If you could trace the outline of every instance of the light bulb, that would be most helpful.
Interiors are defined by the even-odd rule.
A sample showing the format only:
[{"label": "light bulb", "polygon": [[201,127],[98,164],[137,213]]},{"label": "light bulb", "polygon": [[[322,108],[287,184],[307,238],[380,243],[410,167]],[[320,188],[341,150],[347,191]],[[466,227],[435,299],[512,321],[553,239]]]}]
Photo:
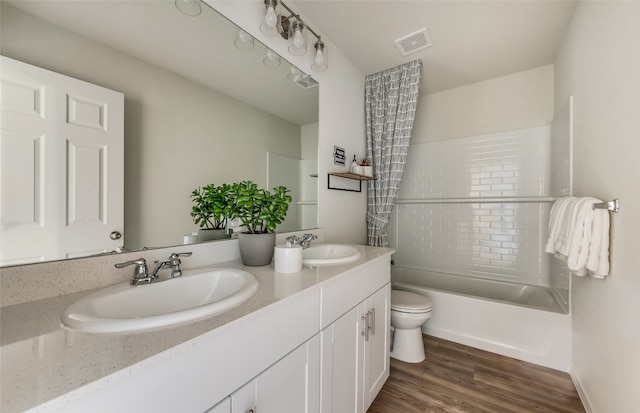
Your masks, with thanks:
[{"label": "light bulb", "polygon": [[273,6],[267,6],[267,11],[265,15],[265,24],[270,27],[272,28],[276,27],[277,21],[277,16],[276,14]]},{"label": "light bulb", "polygon": [[303,47],[304,43],[304,39],[302,35],[301,30],[298,28],[296,28],[293,39],[293,43],[294,47],[299,48]]},{"label": "light bulb", "polygon": [[315,56],[314,61],[316,65],[322,65],[324,62],[324,57],[321,49],[319,48],[317,48]]}]

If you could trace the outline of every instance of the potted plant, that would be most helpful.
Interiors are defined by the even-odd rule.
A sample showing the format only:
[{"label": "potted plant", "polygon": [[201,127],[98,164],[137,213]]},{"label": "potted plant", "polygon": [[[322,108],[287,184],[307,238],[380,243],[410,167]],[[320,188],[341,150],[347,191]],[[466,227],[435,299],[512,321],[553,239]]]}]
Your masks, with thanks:
[{"label": "potted plant", "polygon": [[191,215],[195,224],[201,226],[198,235],[198,240],[201,242],[218,239],[230,238],[231,234],[227,227],[227,220],[232,209],[232,201],[230,195],[231,185],[225,184],[218,186],[212,183],[201,188],[193,190],[191,197],[194,204],[191,211]]},{"label": "potted plant", "polygon": [[362,173],[363,175],[372,177],[373,175],[373,167],[371,162],[370,159],[365,157],[366,158],[361,158],[359,164],[362,168],[363,172]]},{"label": "potted plant", "polygon": [[276,226],[284,221],[288,210],[288,206],[292,199],[287,188],[283,186],[274,187],[272,192],[259,188],[253,181],[244,181],[233,184],[230,193],[233,200],[231,215],[234,219],[238,219],[247,230],[239,234],[240,255],[244,264],[250,266],[270,265],[274,252]]}]

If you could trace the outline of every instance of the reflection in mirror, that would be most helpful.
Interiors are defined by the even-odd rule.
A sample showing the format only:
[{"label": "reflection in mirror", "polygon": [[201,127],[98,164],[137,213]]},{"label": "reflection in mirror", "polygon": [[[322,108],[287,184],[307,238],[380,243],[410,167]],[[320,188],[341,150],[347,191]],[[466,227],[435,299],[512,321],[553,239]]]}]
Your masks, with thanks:
[{"label": "reflection in mirror", "polygon": [[[192,190],[210,183],[220,184],[249,179],[264,187],[279,185],[278,178],[268,174],[268,157],[279,155],[296,161],[288,176],[300,175],[291,214],[294,219],[279,231],[317,227],[317,178],[313,189],[303,183],[317,165],[318,86],[310,77],[298,76],[287,80],[293,66],[255,40],[252,47],[236,47],[233,43],[249,42],[248,35],[202,2],[201,14],[191,18],[179,12],[172,1],[107,1],[103,2],[3,0],[0,4],[0,51],[7,57],[116,91],[124,93],[124,228],[113,228],[124,236],[116,243],[129,250],[182,244],[185,235],[198,230],[190,216]],[[0,265],[24,263],[8,260]],[[45,256],[44,260],[62,258]]]}]

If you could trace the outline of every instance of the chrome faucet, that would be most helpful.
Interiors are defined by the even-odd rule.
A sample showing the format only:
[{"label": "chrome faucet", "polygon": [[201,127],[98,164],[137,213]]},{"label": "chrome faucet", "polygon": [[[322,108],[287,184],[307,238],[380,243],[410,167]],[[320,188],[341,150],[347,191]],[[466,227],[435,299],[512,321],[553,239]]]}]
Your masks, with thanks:
[{"label": "chrome faucet", "polygon": [[293,235],[285,238],[287,242],[293,245],[300,245],[301,239],[296,236],[297,235]]},{"label": "chrome faucet", "polygon": [[181,276],[182,272],[180,268],[181,261],[178,257],[188,257],[192,255],[192,252],[187,252],[185,253],[172,253],[169,258],[168,263],[171,267],[171,278],[176,278]]},{"label": "chrome faucet", "polygon": [[300,245],[304,248],[308,248],[310,246],[310,242],[318,238],[316,235],[310,234],[304,234],[301,239],[295,235],[290,236],[285,238],[287,242],[289,242],[293,245]]},{"label": "chrome faucet", "polygon": [[130,281],[131,286],[132,285],[150,284],[153,280],[159,278],[158,272],[169,266],[171,267],[171,278],[176,278],[181,276],[182,272],[180,268],[181,261],[178,257],[185,256],[192,256],[191,252],[185,253],[172,253],[169,259],[155,261],[155,266],[151,273],[148,272],[148,267],[145,259],[141,258],[121,263],[115,264],[115,267],[119,269],[126,267],[130,265],[135,265],[134,274]]},{"label": "chrome faucet", "polygon": [[145,258],[138,258],[140,259],[115,264],[115,267],[119,269],[124,268],[130,265],[135,265],[134,274],[130,281],[130,285],[150,284],[154,279],[148,274],[148,269]]},{"label": "chrome faucet", "polygon": [[304,234],[300,242],[300,246],[301,244],[303,248],[308,248],[310,245],[311,241],[316,239],[319,238],[315,235],[311,234]]}]

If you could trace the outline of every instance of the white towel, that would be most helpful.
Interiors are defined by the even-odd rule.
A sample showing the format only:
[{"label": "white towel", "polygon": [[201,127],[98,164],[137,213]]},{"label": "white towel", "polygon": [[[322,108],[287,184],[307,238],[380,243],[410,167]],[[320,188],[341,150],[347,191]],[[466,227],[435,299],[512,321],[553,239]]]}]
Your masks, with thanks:
[{"label": "white towel", "polygon": [[607,276],[609,271],[609,214],[607,210],[599,209],[593,209],[592,204],[602,202],[596,198],[586,197],[581,198],[569,197],[556,201],[551,210],[549,222],[549,235],[545,251],[554,254],[566,262],[569,269],[573,274],[581,276],[589,274],[597,278],[603,278]]}]

